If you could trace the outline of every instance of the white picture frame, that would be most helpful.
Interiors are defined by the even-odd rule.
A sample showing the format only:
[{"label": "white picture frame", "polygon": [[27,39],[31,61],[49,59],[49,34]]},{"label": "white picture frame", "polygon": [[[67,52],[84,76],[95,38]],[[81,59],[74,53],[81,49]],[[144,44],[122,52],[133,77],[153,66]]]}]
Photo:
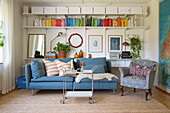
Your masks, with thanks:
[{"label": "white picture frame", "polygon": [[102,53],[103,51],[103,35],[89,35],[88,38],[88,52],[91,53]]}]

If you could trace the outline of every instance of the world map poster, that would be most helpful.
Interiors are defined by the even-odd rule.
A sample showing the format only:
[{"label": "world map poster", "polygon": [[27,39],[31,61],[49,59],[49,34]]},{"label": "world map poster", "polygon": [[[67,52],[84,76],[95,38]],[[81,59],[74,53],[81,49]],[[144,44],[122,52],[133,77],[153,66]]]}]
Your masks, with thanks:
[{"label": "world map poster", "polygon": [[159,87],[162,89],[167,90],[165,91],[170,92],[170,0],[162,0],[164,1],[160,2],[159,13],[159,76],[158,80],[159,84],[158,88]]}]

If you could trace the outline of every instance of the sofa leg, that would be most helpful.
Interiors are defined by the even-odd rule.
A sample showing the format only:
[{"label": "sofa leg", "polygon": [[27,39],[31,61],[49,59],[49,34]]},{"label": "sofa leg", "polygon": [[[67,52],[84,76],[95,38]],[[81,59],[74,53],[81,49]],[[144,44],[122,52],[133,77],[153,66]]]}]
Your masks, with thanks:
[{"label": "sofa leg", "polygon": [[152,97],[152,91],[153,90],[149,89],[149,92]]},{"label": "sofa leg", "polygon": [[33,96],[40,90],[32,90],[32,94],[31,95]]},{"label": "sofa leg", "polygon": [[113,89],[113,94],[116,95],[116,89]]},{"label": "sofa leg", "polygon": [[149,90],[145,90],[145,95],[147,101],[148,99]]},{"label": "sofa leg", "polygon": [[134,88],[134,94],[136,92],[136,88]]},{"label": "sofa leg", "polygon": [[123,96],[124,93],[123,86],[120,86],[121,92],[122,92],[121,96]]},{"label": "sofa leg", "polygon": [[32,94],[30,95],[34,96],[34,90],[32,90]]}]

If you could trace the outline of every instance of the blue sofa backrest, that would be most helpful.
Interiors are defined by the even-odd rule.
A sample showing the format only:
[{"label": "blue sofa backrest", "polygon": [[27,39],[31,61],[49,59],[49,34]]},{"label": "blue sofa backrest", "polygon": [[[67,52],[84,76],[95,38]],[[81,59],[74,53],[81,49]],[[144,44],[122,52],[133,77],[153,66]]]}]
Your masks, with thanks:
[{"label": "blue sofa backrest", "polygon": [[104,65],[106,69],[106,72],[111,73],[111,62],[110,61],[106,61],[106,57],[101,57],[99,58],[80,58],[80,60],[77,60],[76,64],[75,62],[75,69],[78,68],[82,67],[81,66],[80,64],[85,61],[86,61],[86,65],[93,65],[91,64],[96,65]]},{"label": "blue sofa backrest", "polygon": [[[98,58],[81,58],[78,60],[76,61],[78,62],[74,62],[74,65],[75,69],[82,67],[80,65],[80,64],[85,61],[86,61],[86,65],[90,64],[97,65],[105,65],[106,71],[106,72],[111,73],[111,61],[106,61],[106,57],[100,57]],[[74,60],[74,58],[68,58],[64,59],[58,59],[63,62],[68,62],[72,60]],[[50,61],[53,61],[57,59],[55,58],[46,58]]]}]

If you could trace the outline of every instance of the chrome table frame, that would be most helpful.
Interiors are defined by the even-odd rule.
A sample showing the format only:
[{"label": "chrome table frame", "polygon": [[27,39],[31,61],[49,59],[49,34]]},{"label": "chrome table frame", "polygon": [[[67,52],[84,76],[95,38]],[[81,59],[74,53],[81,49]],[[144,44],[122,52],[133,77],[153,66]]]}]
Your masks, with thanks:
[{"label": "chrome table frame", "polygon": [[[94,96],[93,91],[93,76],[94,70],[95,70],[99,67],[96,66],[91,69],[93,70],[84,70],[83,72],[71,71],[69,72],[73,72],[73,75],[70,74],[68,75],[65,73],[64,73],[62,77],[63,77],[63,99],[60,100],[60,103],[63,104],[64,104],[65,100],[69,97],[89,97],[90,100],[89,101],[90,104],[93,104],[94,103],[93,96]],[[73,91],[75,90],[71,91],[68,92],[66,88],[66,80],[65,76],[75,76],[77,75],[75,74],[79,74],[82,73],[92,74],[92,91]],[[65,67],[60,67],[60,69],[64,72],[66,72],[67,71],[63,68]],[[79,94],[83,94],[84,92],[84,96],[82,96]],[[69,96],[66,94],[70,93],[70,95]],[[89,95],[86,94],[89,93]]]}]

